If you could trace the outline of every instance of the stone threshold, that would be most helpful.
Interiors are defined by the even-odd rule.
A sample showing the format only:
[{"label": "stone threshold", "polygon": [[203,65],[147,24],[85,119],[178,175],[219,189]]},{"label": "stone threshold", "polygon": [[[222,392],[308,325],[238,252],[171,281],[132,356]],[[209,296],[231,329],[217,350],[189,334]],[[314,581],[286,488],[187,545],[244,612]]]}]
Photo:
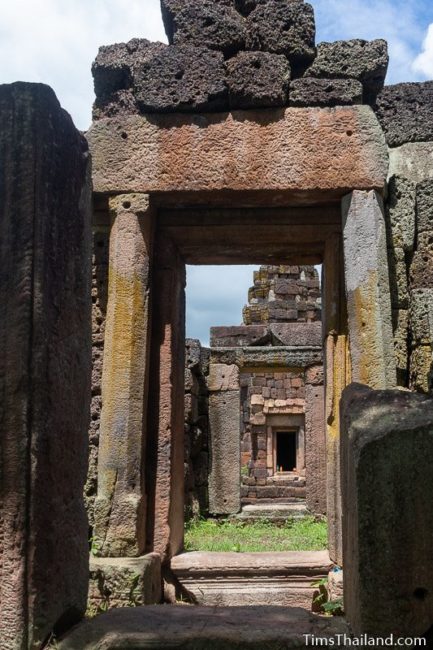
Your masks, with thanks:
[{"label": "stone threshold", "polygon": [[93,619],[82,622],[58,643],[59,650],[144,650],[156,648],[170,650],[177,648],[184,650],[254,650],[261,648],[268,650],[285,650],[311,647],[306,641],[306,635],[335,640],[334,648],[340,648],[337,635],[349,634],[344,619],[317,616],[299,608],[261,607],[196,607],[177,605],[158,605],[133,608],[115,609]]},{"label": "stone threshold", "polygon": [[173,558],[171,562],[171,570],[186,597],[195,604],[210,606],[259,605],[286,606],[300,607],[311,610],[316,589],[312,586],[314,582],[326,577],[333,566],[327,551],[313,551],[311,552],[279,552],[245,553],[228,552],[224,553],[200,552],[184,553]]},{"label": "stone threshold", "polygon": [[243,505],[241,512],[233,517],[232,519],[253,521],[260,520],[268,520],[283,522],[295,518],[302,518],[308,514],[305,499],[304,501],[291,503],[260,503]]}]

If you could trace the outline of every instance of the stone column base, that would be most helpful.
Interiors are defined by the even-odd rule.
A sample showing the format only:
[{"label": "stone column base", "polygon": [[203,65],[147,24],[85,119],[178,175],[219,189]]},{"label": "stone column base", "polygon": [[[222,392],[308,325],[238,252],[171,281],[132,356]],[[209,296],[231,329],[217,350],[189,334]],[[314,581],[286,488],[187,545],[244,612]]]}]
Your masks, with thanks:
[{"label": "stone column base", "polygon": [[98,558],[91,556],[90,561],[90,572],[88,602],[88,615],[92,616],[113,608],[138,606],[152,604],[157,604],[162,601],[161,559],[159,553],[151,553],[137,558]]}]

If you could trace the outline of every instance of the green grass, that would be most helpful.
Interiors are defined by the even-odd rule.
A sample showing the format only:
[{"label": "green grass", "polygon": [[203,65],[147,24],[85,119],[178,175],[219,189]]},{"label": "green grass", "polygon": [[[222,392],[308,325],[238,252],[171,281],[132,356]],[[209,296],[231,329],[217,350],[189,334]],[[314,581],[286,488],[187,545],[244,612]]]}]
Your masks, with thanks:
[{"label": "green grass", "polygon": [[185,533],[185,551],[246,552],[323,550],[327,548],[327,523],[323,520],[318,520],[313,517],[305,517],[301,519],[288,520],[284,525],[277,525],[268,520],[253,523],[211,519],[203,520],[194,520],[187,523]]}]

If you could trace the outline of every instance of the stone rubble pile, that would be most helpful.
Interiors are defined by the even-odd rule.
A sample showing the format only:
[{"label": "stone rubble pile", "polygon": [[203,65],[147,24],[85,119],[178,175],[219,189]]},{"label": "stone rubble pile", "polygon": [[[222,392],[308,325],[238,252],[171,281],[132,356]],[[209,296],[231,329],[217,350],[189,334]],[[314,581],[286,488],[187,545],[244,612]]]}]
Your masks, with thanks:
[{"label": "stone rubble pile", "polygon": [[384,83],[388,64],[387,43],[382,40],[371,41],[355,40],[315,45],[315,22],[313,6],[300,0],[161,0],[162,14],[169,44],[153,43],[143,39],[134,39],[130,42],[101,47],[92,68],[96,95],[94,118],[110,117],[118,114],[217,111],[239,109],[293,106],[297,107],[350,105],[364,103],[373,104]]}]

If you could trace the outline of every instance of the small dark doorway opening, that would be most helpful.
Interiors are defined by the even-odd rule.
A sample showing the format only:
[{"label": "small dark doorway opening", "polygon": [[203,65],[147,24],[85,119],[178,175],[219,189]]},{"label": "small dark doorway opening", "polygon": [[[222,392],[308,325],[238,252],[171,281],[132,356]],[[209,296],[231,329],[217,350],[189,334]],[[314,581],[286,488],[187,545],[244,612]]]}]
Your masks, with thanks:
[{"label": "small dark doorway opening", "polygon": [[288,431],[286,432],[276,432],[276,460],[277,472],[290,472],[295,470],[297,465],[297,431]]}]

